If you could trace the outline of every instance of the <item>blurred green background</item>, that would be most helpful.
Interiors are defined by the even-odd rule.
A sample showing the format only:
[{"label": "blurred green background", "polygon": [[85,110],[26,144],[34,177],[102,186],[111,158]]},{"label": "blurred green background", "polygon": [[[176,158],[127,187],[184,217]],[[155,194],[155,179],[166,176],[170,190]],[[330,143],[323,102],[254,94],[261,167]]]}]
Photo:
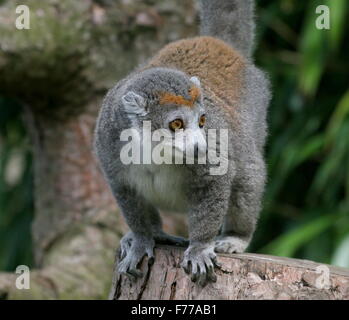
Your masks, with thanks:
[{"label": "blurred green background", "polygon": [[[349,4],[347,0],[313,0],[309,1],[289,0],[258,0],[257,48],[256,63],[269,73],[273,86],[273,99],[269,112],[270,132],[266,155],[269,172],[269,178],[263,211],[257,231],[249,251],[313,260],[349,268],[349,58]],[[30,142],[22,124],[21,106],[12,101],[0,97],[0,270],[12,271],[19,264],[32,265],[30,226],[33,216],[33,178]],[[329,5],[331,12],[331,30],[318,30],[315,26],[316,15],[315,8],[322,4]]]}]

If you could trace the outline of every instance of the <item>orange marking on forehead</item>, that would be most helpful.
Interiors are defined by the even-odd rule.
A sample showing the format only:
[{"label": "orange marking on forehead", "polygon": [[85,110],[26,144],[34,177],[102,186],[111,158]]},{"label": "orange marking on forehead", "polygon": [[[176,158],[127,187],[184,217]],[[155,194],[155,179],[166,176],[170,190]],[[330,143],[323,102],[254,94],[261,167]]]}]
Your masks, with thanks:
[{"label": "orange marking on forehead", "polygon": [[168,104],[185,105],[183,106],[193,107],[196,101],[200,95],[200,89],[194,86],[190,88],[189,93],[191,99],[189,100],[180,95],[176,95],[169,93],[165,93],[161,94],[160,99],[160,105]]}]

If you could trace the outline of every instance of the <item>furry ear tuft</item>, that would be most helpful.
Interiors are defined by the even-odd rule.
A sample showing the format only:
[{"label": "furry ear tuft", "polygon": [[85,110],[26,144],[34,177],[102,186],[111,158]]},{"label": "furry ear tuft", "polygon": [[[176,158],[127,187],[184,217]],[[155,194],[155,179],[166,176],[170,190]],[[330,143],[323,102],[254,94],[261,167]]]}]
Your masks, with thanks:
[{"label": "furry ear tuft", "polygon": [[194,76],[195,77],[191,77],[190,80],[190,81],[196,85],[196,86],[200,88],[201,87],[201,83],[198,77]]},{"label": "furry ear tuft", "polygon": [[145,99],[141,96],[132,91],[127,92],[122,98],[122,102],[126,112],[129,114],[136,115],[144,116],[147,114],[146,107],[146,103]]}]

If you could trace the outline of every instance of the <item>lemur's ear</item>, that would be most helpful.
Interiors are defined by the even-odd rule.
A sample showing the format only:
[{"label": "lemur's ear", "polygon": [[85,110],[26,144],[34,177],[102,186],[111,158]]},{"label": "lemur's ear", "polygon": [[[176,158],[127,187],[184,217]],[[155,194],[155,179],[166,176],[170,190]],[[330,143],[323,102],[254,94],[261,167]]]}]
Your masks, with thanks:
[{"label": "lemur's ear", "polygon": [[145,116],[147,114],[146,107],[146,103],[145,99],[141,96],[132,91],[130,91],[122,97],[122,102],[124,106],[125,110],[128,114]]},{"label": "lemur's ear", "polygon": [[198,77],[194,76],[195,77],[191,77],[190,80],[190,81],[196,85],[196,86],[201,87],[201,83]]}]

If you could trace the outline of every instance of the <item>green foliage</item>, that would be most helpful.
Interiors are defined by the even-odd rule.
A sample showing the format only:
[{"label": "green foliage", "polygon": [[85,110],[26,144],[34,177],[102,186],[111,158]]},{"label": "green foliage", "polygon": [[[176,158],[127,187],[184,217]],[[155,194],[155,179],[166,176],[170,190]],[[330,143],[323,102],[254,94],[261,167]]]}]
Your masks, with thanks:
[{"label": "green foliage", "polygon": [[29,266],[32,264],[32,255],[30,229],[33,213],[33,186],[32,159],[28,140],[20,118],[20,108],[18,104],[8,100],[0,99],[0,270],[13,271],[18,264],[25,264]]},{"label": "green foliage", "polygon": [[[263,26],[259,35],[262,43],[257,53],[259,65],[269,71],[273,85],[274,97],[269,113],[270,135],[267,151],[267,156],[269,171],[269,181],[265,199],[265,208],[251,250],[271,254],[310,259],[349,267],[348,254],[349,218],[349,121],[348,42],[349,36],[347,24],[349,4],[345,0],[333,1],[312,0],[302,3],[298,1],[262,1],[260,13]],[[318,30],[315,25],[317,15],[314,10],[321,4],[329,5],[331,13],[331,30]]]},{"label": "green foliage", "polygon": [[273,255],[280,256],[294,256],[296,253],[298,248],[312,239],[316,238],[320,235],[335,222],[337,217],[331,214],[332,215],[326,215],[320,216],[311,220],[310,222],[304,223],[297,228],[290,231],[286,233],[281,235],[271,242],[264,248],[261,250]]},{"label": "green foliage", "polygon": [[342,240],[342,241],[337,248],[333,256],[333,258],[332,263],[336,265],[343,266],[348,266],[349,264],[349,235]]},{"label": "green foliage", "polygon": [[[349,4],[347,0],[311,0],[307,1],[289,0],[259,0],[258,5],[258,38],[257,63],[270,74],[273,87],[273,99],[269,113],[270,135],[266,153],[269,172],[264,208],[256,234],[250,250],[256,252],[302,258],[349,267],[349,80],[349,62],[347,57],[349,50],[348,14]],[[30,221],[32,217],[32,163],[26,135],[20,121],[18,107],[11,102],[2,100],[0,104],[0,269],[12,270],[18,264],[31,264]],[[315,26],[316,15],[315,10],[318,4],[328,4],[331,11],[331,30],[318,30]],[[24,161],[19,178],[11,184],[6,173],[16,154],[20,154]]]}]

